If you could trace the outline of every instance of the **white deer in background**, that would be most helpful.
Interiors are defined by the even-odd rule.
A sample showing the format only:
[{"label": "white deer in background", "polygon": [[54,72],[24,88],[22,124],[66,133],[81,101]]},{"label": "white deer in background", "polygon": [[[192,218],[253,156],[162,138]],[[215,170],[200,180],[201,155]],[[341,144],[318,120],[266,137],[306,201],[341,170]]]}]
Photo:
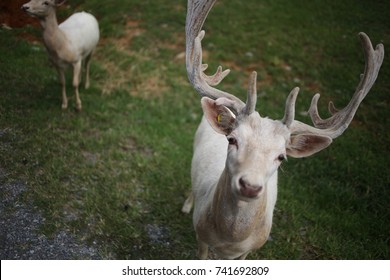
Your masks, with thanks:
[{"label": "white deer in background", "polygon": [[97,20],[93,15],[84,12],[76,13],[72,15],[62,23],[58,25],[56,14],[56,8],[64,3],[56,0],[33,0],[23,5],[22,9],[30,15],[38,18],[43,29],[43,40],[49,55],[50,60],[55,66],[58,72],[60,82],[62,86],[62,109],[66,109],[68,105],[68,100],[66,94],[66,87],[64,71],[67,65],[73,66],[73,85],[75,89],[76,104],[76,108],[79,112],[82,108],[81,101],[79,95],[79,85],[81,77],[82,67],[83,60],[85,63],[85,69],[86,73],[85,84],[85,88],[88,88],[90,84],[89,77],[89,73],[91,58],[99,40],[99,28]]},{"label": "white deer in background", "polygon": [[208,65],[202,64],[202,49],[201,42],[205,35],[202,26],[211,8],[217,0],[189,0],[186,21],[186,64],[189,80],[198,93],[202,96],[201,103],[204,115],[195,136],[191,175],[192,179],[192,191],[182,208],[183,213],[189,213],[194,202],[193,222],[198,242],[198,254],[201,259],[207,259],[209,245],[222,258],[233,259],[237,258],[245,259],[248,253],[260,247],[266,242],[271,230],[273,213],[277,195],[277,170],[281,163],[288,156],[299,158],[309,156],[316,153],[330,145],[333,139],[341,135],[349,125],[358,107],[375,82],[384,56],[384,47],[380,43],[374,51],[370,40],[366,34],[359,33],[365,56],[365,69],[355,93],[347,106],[341,110],[336,110],[331,101],[329,105],[329,110],[332,116],[327,119],[321,119],[317,111],[318,93],[313,97],[309,113],[314,126],[307,125],[294,119],[295,113],[295,103],[299,89],[295,87],[287,98],[284,117],[280,120],[274,120],[260,116],[255,110],[256,100],[256,72],[251,73],[246,104],[232,94],[213,88],[230,72],[219,67],[214,75],[208,76],[204,72]]}]

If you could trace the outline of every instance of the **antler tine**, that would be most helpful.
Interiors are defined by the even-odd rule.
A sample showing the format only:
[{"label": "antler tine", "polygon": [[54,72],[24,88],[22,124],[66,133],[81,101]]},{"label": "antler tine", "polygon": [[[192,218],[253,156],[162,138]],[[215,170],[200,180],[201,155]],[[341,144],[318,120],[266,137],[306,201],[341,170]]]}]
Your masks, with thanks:
[{"label": "antler tine", "polygon": [[255,71],[254,70],[250,76],[250,77],[249,81],[247,99],[246,104],[242,111],[245,115],[249,115],[253,113],[255,110],[256,103],[257,99],[257,90],[256,86],[257,76],[257,72]]},{"label": "antler tine", "polygon": [[285,110],[285,114],[282,120],[282,124],[283,123],[288,127],[290,127],[295,117],[295,104],[299,91],[299,87],[295,87],[290,93],[286,101]]},{"label": "antler tine", "polygon": [[365,33],[361,32],[359,35],[363,47],[365,59],[365,67],[364,74],[362,74],[359,84],[353,96],[348,105],[341,110],[337,110],[332,102],[329,102],[328,109],[332,116],[324,120],[319,116],[318,109],[318,101],[321,94],[314,95],[309,109],[309,114],[315,127],[310,126],[297,121],[293,121],[293,130],[296,134],[297,131],[305,131],[312,133],[323,135],[326,135],[334,139],[335,138],[342,134],[349,125],[353,118],[360,104],[372,87],[376,79],[383,61],[384,55],[384,48],[383,44],[378,44],[374,50],[371,42],[369,38]]},{"label": "antler tine", "polygon": [[[219,66],[215,74],[210,76],[207,75],[202,72],[202,76],[210,86],[215,86],[219,84],[230,72],[229,68],[223,71],[221,66]],[[202,68],[204,72],[206,70],[208,66],[207,64],[203,64]]]},{"label": "antler tine", "polygon": [[188,6],[186,22],[186,67],[189,80],[197,92],[202,96],[206,96],[215,99],[222,97],[224,97],[232,101],[228,106],[237,113],[239,113],[245,105],[240,99],[233,95],[212,87],[217,85],[228,75],[230,71],[229,69],[222,71],[222,67],[220,65],[215,74],[210,76],[206,75],[204,72],[208,66],[202,63],[202,47],[201,42],[206,32],[201,29],[210,10],[216,1],[216,0],[205,1],[197,0],[188,0]]}]

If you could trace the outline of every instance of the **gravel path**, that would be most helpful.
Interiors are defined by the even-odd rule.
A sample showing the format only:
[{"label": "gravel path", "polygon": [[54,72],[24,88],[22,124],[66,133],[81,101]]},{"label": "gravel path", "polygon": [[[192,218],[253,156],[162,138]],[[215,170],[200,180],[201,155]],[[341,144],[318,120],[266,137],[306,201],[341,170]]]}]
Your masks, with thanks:
[{"label": "gravel path", "polygon": [[[101,259],[97,249],[81,242],[73,235],[69,232],[63,231],[58,232],[54,237],[49,238],[40,232],[40,227],[45,223],[45,219],[38,209],[34,207],[32,202],[22,202],[21,197],[25,192],[28,192],[28,186],[22,183],[18,182],[9,184],[0,184],[0,259],[5,260],[49,260],[56,259],[60,260],[75,259]],[[0,183],[5,176],[5,170],[0,167]]]}]

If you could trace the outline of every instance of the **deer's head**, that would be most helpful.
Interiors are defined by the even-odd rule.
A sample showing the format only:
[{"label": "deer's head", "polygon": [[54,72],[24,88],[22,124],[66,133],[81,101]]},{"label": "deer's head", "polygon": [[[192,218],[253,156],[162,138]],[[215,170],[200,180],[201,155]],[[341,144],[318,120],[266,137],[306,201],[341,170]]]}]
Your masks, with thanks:
[{"label": "deer's head", "polygon": [[209,123],[217,133],[225,135],[227,140],[228,146],[226,169],[231,179],[233,191],[241,198],[245,200],[256,198],[261,195],[268,181],[277,170],[280,165],[288,156],[299,157],[309,156],[325,148],[331,143],[332,139],[327,136],[303,133],[296,135],[292,135],[289,126],[285,122],[261,117],[259,113],[254,110],[256,101],[256,75],[254,72],[251,77],[247,102],[239,111],[235,111],[230,110],[231,100],[221,97],[215,100],[204,96],[201,101],[204,114]]},{"label": "deer's head", "polygon": [[21,9],[30,15],[41,19],[46,17],[54,11],[55,11],[56,7],[61,6],[67,0],[31,0],[31,1],[23,5],[22,5]]}]

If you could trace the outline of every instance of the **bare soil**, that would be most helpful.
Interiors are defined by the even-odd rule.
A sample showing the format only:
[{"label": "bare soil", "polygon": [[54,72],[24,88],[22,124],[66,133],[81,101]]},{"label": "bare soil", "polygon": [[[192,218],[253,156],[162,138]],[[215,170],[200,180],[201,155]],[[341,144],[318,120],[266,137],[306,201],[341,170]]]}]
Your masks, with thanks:
[{"label": "bare soil", "polygon": [[13,28],[19,28],[23,27],[27,25],[39,26],[38,20],[31,17],[27,15],[21,9],[22,5],[28,2],[27,0],[2,0],[0,3],[0,25],[1,25]]}]

